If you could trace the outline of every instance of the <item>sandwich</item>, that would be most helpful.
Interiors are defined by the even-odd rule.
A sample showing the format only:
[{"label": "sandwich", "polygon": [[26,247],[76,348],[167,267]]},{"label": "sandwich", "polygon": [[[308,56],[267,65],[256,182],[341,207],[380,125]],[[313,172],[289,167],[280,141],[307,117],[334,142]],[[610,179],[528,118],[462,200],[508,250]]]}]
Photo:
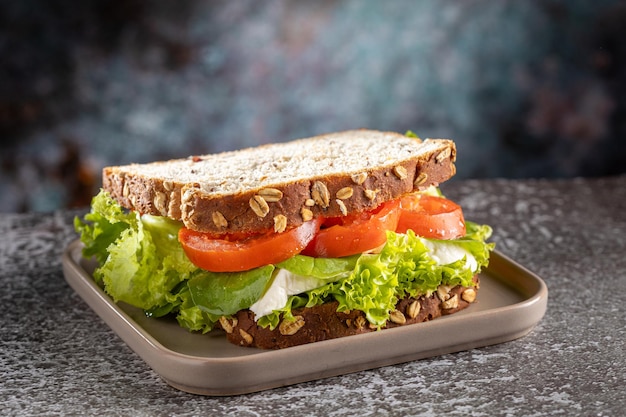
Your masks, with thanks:
[{"label": "sandwich", "polygon": [[455,174],[456,146],[450,139],[420,139],[416,135],[362,129],[347,131],[233,151],[151,163],[104,167],[101,191],[93,198],[90,212],[74,220],[84,246],[83,256],[97,260],[93,278],[113,300],[139,307],[156,320],[166,316],[175,317],[181,326],[196,333],[223,332],[229,341],[240,346],[277,349],[419,323],[463,310],[478,300],[479,273],[487,264],[494,243],[487,243],[492,228],[465,220],[461,207],[444,196],[439,186]]}]

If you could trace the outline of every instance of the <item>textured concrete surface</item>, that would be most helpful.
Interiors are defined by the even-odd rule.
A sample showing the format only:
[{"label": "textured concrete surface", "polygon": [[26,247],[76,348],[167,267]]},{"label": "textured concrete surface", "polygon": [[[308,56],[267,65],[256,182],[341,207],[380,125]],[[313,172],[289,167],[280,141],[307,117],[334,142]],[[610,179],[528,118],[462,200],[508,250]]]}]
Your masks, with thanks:
[{"label": "textured concrete surface", "polygon": [[551,416],[621,416],[626,406],[625,377],[626,309],[620,298],[626,291],[626,176],[593,180],[494,180],[450,181],[442,190],[465,207],[466,218],[492,224],[498,249],[542,277],[550,289],[546,317],[525,337],[508,343],[241,396],[217,398],[194,396],[169,387],[96,316],[64,281],[60,257],[65,246],[76,237],[71,226],[74,211],[43,215],[15,214],[0,216],[0,302],[4,308],[0,318],[0,408],[4,415],[247,415],[342,415]]}]

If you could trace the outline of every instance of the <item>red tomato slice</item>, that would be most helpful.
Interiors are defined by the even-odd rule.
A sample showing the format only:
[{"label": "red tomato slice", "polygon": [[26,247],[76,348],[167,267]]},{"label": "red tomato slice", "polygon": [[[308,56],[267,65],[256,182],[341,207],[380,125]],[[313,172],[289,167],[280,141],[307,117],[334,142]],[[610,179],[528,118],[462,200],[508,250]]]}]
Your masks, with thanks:
[{"label": "red tomato slice", "polygon": [[271,232],[266,234],[247,237],[241,240],[231,239],[225,236],[217,236],[188,229],[184,227],[180,229],[178,238],[187,256],[193,264],[203,269],[215,272],[233,272],[244,271],[269,264],[279,263],[297,254],[304,249],[317,233],[321,224],[321,219],[314,219],[292,229],[281,233],[275,233]]},{"label": "red tomato slice", "polygon": [[375,248],[386,243],[386,230],[395,230],[399,216],[399,201],[392,201],[383,204],[373,211],[359,213],[354,215],[327,219],[318,233],[307,247],[302,251],[302,255],[336,258],[361,253]]},{"label": "red tomato slice", "polygon": [[405,234],[408,229],[414,230],[415,234],[426,238],[443,239],[452,239],[464,236],[466,232],[464,219],[461,207],[452,201],[442,197],[433,196],[421,194],[413,194],[405,196],[401,200],[400,216],[396,232]]}]

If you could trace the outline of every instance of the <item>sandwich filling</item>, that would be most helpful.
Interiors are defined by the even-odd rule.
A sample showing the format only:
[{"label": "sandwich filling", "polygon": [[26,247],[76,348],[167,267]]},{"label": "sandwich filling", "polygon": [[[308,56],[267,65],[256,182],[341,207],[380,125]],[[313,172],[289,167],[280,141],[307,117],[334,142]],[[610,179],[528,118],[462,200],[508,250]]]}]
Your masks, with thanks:
[{"label": "sandwich filling", "polygon": [[432,188],[382,205],[373,211],[336,218],[310,220],[296,229],[260,236],[218,236],[198,234],[183,227],[182,223],[162,216],[144,215],[124,209],[104,190],[93,199],[91,212],[75,220],[76,230],[80,233],[85,257],[95,257],[98,265],[93,274],[95,280],[117,302],[124,302],[143,309],[149,316],[160,317],[173,313],[181,326],[193,331],[210,332],[221,319],[246,309],[253,311],[258,325],[272,329],[277,327],[281,320],[293,318],[292,311],[301,307],[311,307],[330,301],[338,301],[338,311],[361,310],[372,326],[383,327],[399,299],[433,294],[440,285],[472,287],[475,275],[487,265],[493,243],[486,243],[492,228],[464,220],[460,207],[443,197],[437,188]]}]

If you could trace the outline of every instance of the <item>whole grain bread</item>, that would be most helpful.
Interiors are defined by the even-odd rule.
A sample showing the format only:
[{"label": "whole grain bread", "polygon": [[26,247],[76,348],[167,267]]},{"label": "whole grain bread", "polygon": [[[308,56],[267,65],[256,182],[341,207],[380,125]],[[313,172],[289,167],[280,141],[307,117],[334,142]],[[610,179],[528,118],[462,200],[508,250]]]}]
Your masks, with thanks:
[{"label": "whole grain bread", "polygon": [[423,141],[396,133],[370,130],[350,130],[282,143],[264,145],[254,148],[153,163],[107,167],[103,169],[103,188],[124,207],[146,214],[166,216],[181,221],[190,229],[215,233],[281,231],[300,224],[317,216],[332,217],[374,208],[384,202],[412,191],[440,184],[455,174],[456,147],[453,141],[445,139],[427,139]]},{"label": "whole grain bread", "polygon": [[[338,303],[335,301],[312,307],[306,307],[293,311],[295,321],[284,321],[273,330],[256,325],[254,313],[249,310],[242,310],[230,318],[222,317],[218,325],[225,331],[228,340],[236,345],[266,349],[278,349],[342,337],[377,331],[378,329],[369,325],[363,312],[355,310],[344,312],[337,312]],[[475,277],[475,286],[471,287],[456,286],[451,288],[440,286],[437,292],[416,298],[407,297],[399,301],[382,331],[385,329],[428,321],[441,316],[455,313],[464,309],[476,300],[479,283],[479,277]]]}]

